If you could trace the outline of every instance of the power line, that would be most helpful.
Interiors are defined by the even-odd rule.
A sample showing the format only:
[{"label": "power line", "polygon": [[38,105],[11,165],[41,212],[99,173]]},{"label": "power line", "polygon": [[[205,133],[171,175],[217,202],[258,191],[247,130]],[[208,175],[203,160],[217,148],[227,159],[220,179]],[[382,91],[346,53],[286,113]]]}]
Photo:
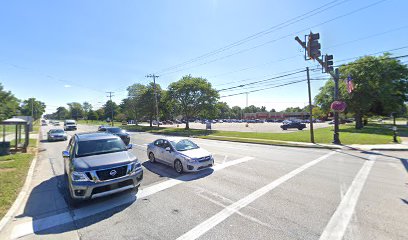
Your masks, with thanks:
[{"label": "power line", "polygon": [[[272,32],[283,28],[291,25],[307,18],[315,15],[334,7],[349,1],[350,0],[345,0],[332,6],[332,4],[337,2],[340,0],[334,0],[315,9],[278,24],[271,27],[267,29],[251,35],[242,39],[207,53],[179,64],[166,68],[158,72],[161,73],[166,72],[170,70],[175,69],[180,67],[200,60],[227,50],[234,47],[241,45],[249,41],[251,41]],[[313,15],[307,16],[312,13]]]},{"label": "power line", "polygon": [[217,91],[221,92],[219,91],[224,91],[232,89],[239,88],[246,86],[251,85],[268,81],[275,79],[282,78],[284,77],[293,75],[298,74],[304,72],[305,72],[305,70],[301,70],[301,71],[294,72],[278,76],[270,78],[263,80],[253,82],[245,84],[242,84],[237,86],[221,89]]},{"label": "power line", "polygon": [[169,72],[167,71],[161,71],[163,76],[164,75],[169,75],[175,73],[204,65],[227,58],[231,57],[235,55],[239,54],[258,48],[278,41],[298,34],[309,30],[312,28],[318,27],[322,25],[326,24],[339,19],[353,14],[366,9],[374,6],[380,3],[389,0],[381,0],[365,6],[344,14],[312,26],[280,37],[249,48],[243,49],[239,51],[217,58],[214,59],[200,64],[195,65],[185,68]]},{"label": "power line", "polygon": [[294,81],[287,83],[278,85],[271,87],[265,88],[254,90],[244,92],[240,93],[233,94],[222,96],[221,97],[221,98],[233,96],[245,94],[255,92],[261,91],[274,88],[281,87],[294,84],[302,82],[303,82],[307,81],[304,79],[302,80]]}]

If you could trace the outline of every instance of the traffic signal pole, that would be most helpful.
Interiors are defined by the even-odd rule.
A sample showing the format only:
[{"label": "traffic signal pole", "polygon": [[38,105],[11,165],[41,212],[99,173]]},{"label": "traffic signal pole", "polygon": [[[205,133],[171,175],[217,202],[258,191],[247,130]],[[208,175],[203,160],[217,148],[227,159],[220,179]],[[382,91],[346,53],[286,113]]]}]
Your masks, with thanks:
[{"label": "traffic signal pole", "polygon": [[[314,46],[310,46],[310,42],[307,46],[306,42],[303,42],[300,38],[296,36],[295,39],[306,51],[306,54],[309,55],[309,59],[311,59],[315,60],[324,68],[325,72],[329,73],[332,77],[334,81],[335,85],[334,90],[334,100],[337,101],[339,97],[338,96],[339,88],[338,90],[339,78],[339,70],[337,67],[334,72],[329,67],[324,61],[319,58],[320,54],[320,44],[315,43],[319,39],[319,35],[317,34],[310,33],[309,38],[309,40],[313,40],[314,44]],[[339,116],[338,112],[334,112],[334,127],[333,144],[341,144],[341,142],[339,136]],[[314,56],[310,56],[312,51],[313,50],[314,50]],[[314,47],[318,49],[312,49],[311,49],[309,48]],[[332,63],[332,56],[330,60]],[[307,60],[306,57],[305,55],[305,59]],[[310,39],[313,38],[314,36],[314,39]]]},{"label": "traffic signal pole", "polygon": [[307,78],[308,90],[309,110],[310,132],[310,139],[311,143],[315,143],[314,138],[313,120],[312,110],[313,108],[311,98],[311,89],[310,80],[309,67],[306,67]]}]

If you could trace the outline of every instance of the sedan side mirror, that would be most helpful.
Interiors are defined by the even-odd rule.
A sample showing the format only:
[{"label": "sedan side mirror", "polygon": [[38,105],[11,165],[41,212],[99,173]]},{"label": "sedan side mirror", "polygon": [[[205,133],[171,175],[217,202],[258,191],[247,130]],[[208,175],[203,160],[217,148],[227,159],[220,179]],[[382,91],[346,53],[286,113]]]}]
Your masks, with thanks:
[{"label": "sedan side mirror", "polygon": [[63,158],[68,158],[70,156],[68,151],[62,151],[62,154]]},{"label": "sedan side mirror", "polygon": [[171,152],[171,148],[170,147],[166,147],[165,150],[169,152]]},{"label": "sedan side mirror", "polygon": [[132,149],[133,148],[133,144],[128,144],[127,147],[127,149]]}]

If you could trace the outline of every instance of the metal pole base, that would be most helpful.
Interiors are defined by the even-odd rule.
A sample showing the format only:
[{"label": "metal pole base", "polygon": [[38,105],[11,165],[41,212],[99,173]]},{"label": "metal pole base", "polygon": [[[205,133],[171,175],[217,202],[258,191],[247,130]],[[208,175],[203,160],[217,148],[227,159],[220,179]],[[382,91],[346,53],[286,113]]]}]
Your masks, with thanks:
[{"label": "metal pole base", "polygon": [[339,134],[338,133],[334,133],[333,138],[334,139],[332,143],[337,145],[341,145],[341,142],[339,138]]}]

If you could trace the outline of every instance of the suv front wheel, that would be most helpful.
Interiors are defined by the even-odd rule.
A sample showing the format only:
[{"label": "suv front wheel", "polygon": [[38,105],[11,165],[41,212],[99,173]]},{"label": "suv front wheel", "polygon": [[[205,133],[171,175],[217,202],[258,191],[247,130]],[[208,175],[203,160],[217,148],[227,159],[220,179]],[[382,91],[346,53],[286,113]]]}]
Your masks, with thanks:
[{"label": "suv front wheel", "polygon": [[175,160],[174,164],[174,168],[177,173],[182,174],[183,172],[183,166],[180,160],[176,159],[178,160]]}]

